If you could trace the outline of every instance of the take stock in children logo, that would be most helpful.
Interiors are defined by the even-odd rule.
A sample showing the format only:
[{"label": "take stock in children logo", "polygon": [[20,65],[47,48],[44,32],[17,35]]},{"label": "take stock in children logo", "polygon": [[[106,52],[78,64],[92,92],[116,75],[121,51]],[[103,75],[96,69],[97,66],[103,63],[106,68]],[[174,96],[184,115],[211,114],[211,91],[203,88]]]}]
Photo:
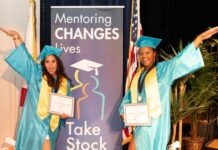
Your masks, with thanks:
[{"label": "take stock in children logo", "polygon": [[[106,145],[107,143],[103,141],[103,137],[101,135],[101,129],[98,125],[93,127],[89,126],[87,121],[83,121],[83,126],[78,126],[74,127],[75,123],[75,122],[71,121],[73,122],[68,122],[66,123],[68,127],[68,132],[70,137],[68,137],[67,142],[69,144],[66,148],[69,150],[75,149],[90,150],[88,149],[95,150],[93,149],[100,150],[106,150]],[[101,120],[103,121],[104,117],[105,99],[105,94],[99,91],[98,90],[100,83],[100,82],[98,78],[98,68],[103,66],[104,65],[90,60],[84,59],[83,60],[76,62],[70,66],[76,69],[74,73],[74,78],[77,83],[71,90],[72,91],[79,89],[81,89],[83,96],[78,98],[76,102],[76,116],[75,116],[77,120],[80,120],[82,116],[81,115],[81,108],[82,102],[87,101],[93,101],[93,99],[89,99],[89,94],[86,90],[87,86],[88,86],[92,83],[88,81],[88,82],[83,83],[80,79],[79,74],[80,70],[88,72],[93,71],[96,73],[94,75],[90,75],[90,79],[92,79],[96,82],[93,83],[95,84],[93,89],[92,90],[93,93],[101,97]],[[75,140],[73,136],[70,136],[73,134],[79,136],[99,136],[99,140],[91,143],[89,142],[81,142],[80,139],[76,139]]]}]

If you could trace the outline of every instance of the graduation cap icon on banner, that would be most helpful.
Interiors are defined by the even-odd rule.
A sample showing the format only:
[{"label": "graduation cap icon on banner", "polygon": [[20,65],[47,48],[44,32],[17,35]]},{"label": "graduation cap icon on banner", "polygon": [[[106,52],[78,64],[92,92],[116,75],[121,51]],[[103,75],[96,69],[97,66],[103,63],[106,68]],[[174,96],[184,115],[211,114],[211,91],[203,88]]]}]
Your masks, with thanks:
[{"label": "graduation cap icon on banner", "polygon": [[95,75],[98,76],[98,68],[104,65],[90,60],[84,59],[82,60],[71,65],[70,66],[75,68],[89,72],[93,70],[95,71]]}]

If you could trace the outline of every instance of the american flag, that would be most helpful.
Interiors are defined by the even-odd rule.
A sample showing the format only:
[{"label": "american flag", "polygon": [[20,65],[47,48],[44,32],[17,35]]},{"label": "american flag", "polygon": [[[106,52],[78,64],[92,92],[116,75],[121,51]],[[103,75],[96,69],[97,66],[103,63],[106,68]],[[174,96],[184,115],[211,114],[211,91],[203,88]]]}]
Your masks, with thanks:
[{"label": "american flag", "polygon": [[140,0],[132,0],[132,8],[130,28],[130,37],[129,50],[127,64],[127,74],[125,90],[126,92],[129,89],[131,82],[134,76],[137,69],[138,64],[137,57],[137,47],[136,49],[135,44],[138,39],[142,34],[142,30],[140,20],[140,6],[139,4]]},{"label": "american flag", "polygon": [[[138,48],[135,47],[135,44],[138,39],[142,34],[142,30],[140,20],[140,0],[132,0],[132,10],[131,14],[130,33],[130,39],[128,56],[127,65],[127,75],[126,80],[125,91],[127,92],[131,84],[131,82],[135,74],[139,63],[138,64],[137,54]],[[122,132],[122,139],[123,137],[122,145],[124,145],[129,142],[130,142],[132,135],[131,136],[132,128],[133,127],[123,127]]]}]

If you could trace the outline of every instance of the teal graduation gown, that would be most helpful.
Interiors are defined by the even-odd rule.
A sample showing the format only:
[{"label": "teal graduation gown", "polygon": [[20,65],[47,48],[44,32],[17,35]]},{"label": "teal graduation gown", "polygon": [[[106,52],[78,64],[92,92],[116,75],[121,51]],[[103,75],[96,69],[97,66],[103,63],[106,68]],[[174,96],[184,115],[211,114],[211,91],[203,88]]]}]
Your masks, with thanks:
[{"label": "teal graduation gown", "polygon": [[[160,97],[161,105],[161,110],[162,108],[161,114],[158,119],[151,118],[151,126],[139,126],[135,128],[134,133],[134,138],[136,145],[136,150],[166,150],[167,146],[170,136],[171,123],[170,116],[170,96],[171,86],[175,80],[190,73],[191,73],[204,66],[203,59],[199,48],[196,49],[193,42],[188,45],[175,57],[169,60],[161,62],[156,64],[157,74],[157,79]],[[123,109],[123,105],[132,102],[130,90],[129,90],[124,97],[119,108],[119,112],[121,115],[124,113]],[[144,88],[146,88],[144,84],[142,92],[143,98],[142,103],[146,103],[146,96]]]},{"label": "teal graduation gown", "polygon": [[[40,90],[42,78],[42,72],[41,65],[36,63],[32,58],[32,57],[28,52],[24,44],[20,44],[19,47],[15,48],[9,55],[5,60],[13,69],[25,79],[28,86],[28,90],[25,101],[22,111],[21,119],[20,119],[16,141],[15,150],[41,150],[47,133],[49,136],[52,150],[56,149],[55,148],[55,144],[59,131],[60,125],[64,125],[65,120],[60,118],[59,126],[53,133],[50,128],[50,124],[51,114],[50,114],[42,121],[37,114],[37,109]],[[70,95],[70,83],[68,80],[68,95]]]}]

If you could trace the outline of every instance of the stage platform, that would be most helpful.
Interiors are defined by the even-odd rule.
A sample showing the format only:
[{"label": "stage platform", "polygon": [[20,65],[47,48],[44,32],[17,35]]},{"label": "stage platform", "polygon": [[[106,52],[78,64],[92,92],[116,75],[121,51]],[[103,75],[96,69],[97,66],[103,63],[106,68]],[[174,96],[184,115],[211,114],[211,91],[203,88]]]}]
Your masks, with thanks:
[{"label": "stage platform", "polygon": [[214,139],[212,140],[206,144],[205,148],[208,150],[218,150],[218,139]]}]

